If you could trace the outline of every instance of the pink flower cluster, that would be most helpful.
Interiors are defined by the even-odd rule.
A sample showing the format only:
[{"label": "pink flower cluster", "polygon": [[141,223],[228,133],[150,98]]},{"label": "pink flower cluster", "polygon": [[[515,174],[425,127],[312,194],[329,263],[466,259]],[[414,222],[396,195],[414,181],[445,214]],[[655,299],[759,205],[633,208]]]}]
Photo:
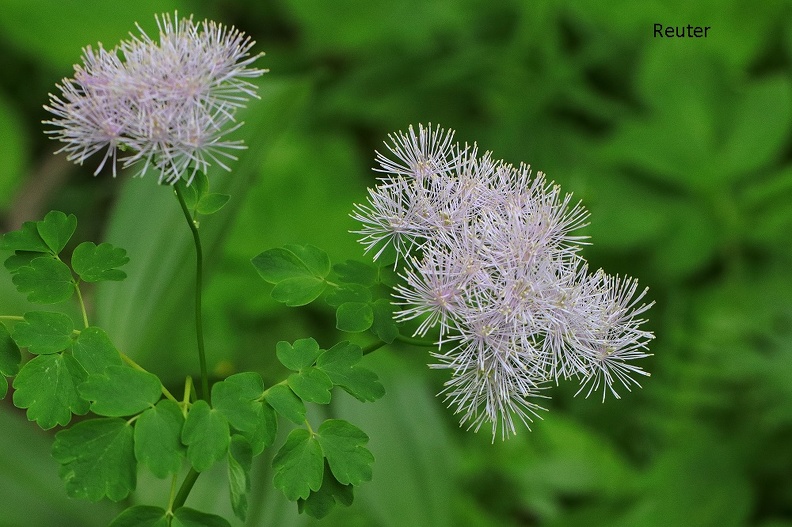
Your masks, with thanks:
[{"label": "pink flower cluster", "polygon": [[353,217],[362,223],[360,242],[378,258],[386,247],[393,246],[402,262],[401,281],[394,293],[397,320],[419,319],[415,334],[422,336],[439,325],[435,367],[452,369],[443,394],[461,416],[461,422],[478,431],[484,422],[492,423],[493,438],[500,427],[502,436],[515,433],[515,416],[527,426],[541,407],[534,402],[545,382],[576,378],[587,395],[597,390],[618,397],[616,382],[628,389],[638,384],[633,375],[649,375],[634,363],[647,355],[647,343],[654,335],[639,328],[646,321],[638,317],[653,305],[641,302],[647,290],[638,291],[636,279],[610,276],[602,270],[591,273],[579,250],[587,237],[574,233],[587,224],[588,212],[540,172],[533,177],[527,165],[517,167],[492,159],[490,153],[479,154],[476,147],[453,144],[453,131],[421,126],[391,136],[387,146],[395,160],[378,153],[379,171],[386,173],[369,192],[366,204],[357,204]]},{"label": "pink flower cluster", "polygon": [[240,141],[225,140],[224,136],[242,125],[235,121],[234,114],[250,97],[256,97],[256,86],[247,80],[261,75],[266,71],[249,67],[260,55],[250,56],[249,52],[254,42],[237,30],[208,21],[197,24],[192,19],[165,14],[157,18],[159,41],[152,40],[138,25],[140,36],[134,36],[108,51],[99,44],[97,51],[89,46],[83,49],[82,65],[75,65],[74,78],[64,79],[58,86],[61,96],[50,94],[50,104],[44,107],[56,117],[44,123],[54,126],[46,133],[66,144],[58,152],[67,152],[69,160],[82,164],[88,157],[103,150],[105,154],[95,173],[99,173],[109,160],[115,177],[119,150],[128,154],[121,160],[123,168],[140,163],[140,176],[152,167],[160,172],[160,181],[175,182],[187,172],[204,171],[213,163],[229,170],[224,161],[237,158],[229,151],[245,148]]}]

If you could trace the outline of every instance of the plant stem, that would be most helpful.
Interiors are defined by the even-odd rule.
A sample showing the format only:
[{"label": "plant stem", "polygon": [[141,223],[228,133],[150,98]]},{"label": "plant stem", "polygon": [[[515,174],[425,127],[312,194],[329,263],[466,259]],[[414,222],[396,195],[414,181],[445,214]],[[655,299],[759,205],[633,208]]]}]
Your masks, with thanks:
[{"label": "plant stem", "polygon": [[75,288],[79,302],[82,314],[84,324],[85,328],[89,328],[89,324],[85,305],[79,284],[79,283],[75,282]]},{"label": "plant stem", "polygon": [[174,511],[183,506],[195,483],[200,473],[191,467],[190,470],[186,476],[175,498],[172,503],[171,508]]},{"label": "plant stem", "polygon": [[201,380],[201,398],[208,402],[209,398],[208,378],[205,353],[201,311],[202,299],[202,276],[203,272],[202,255],[202,249],[198,229],[196,223],[187,207],[186,203],[178,185],[174,185],[174,191],[179,201],[182,210],[192,233],[194,242],[196,249],[196,281],[195,304],[195,319],[197,340]]}]

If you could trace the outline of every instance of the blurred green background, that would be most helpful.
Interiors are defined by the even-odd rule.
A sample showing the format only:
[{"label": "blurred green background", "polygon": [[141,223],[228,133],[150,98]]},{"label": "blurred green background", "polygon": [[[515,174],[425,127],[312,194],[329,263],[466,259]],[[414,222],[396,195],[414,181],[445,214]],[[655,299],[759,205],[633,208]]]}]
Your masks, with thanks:
[{"label": "blurred green background", "polygon": [[[72,167],[42,133],[47,95],[80,58],[80,47],[100,41],[111,48],[139,23],[153,31],[153,13],[174,11],[238,26],[259,41],[254,50],[268,53],[258,64],[272,71],[261,79],[261,101],[251,102],[240,133],[249,146],[232,172],[210,174],[213,185],[234,195],[231,205],[202,225],[211,256],[205,307],[210,366],[216,378],[253,368],[275,382],[283,374],[274,363],[274,342],[314,336],[326,347],[338,340],[329,306],[290,309],[274,303],[248,260],[260,251],[284,243],[310,243],[326,249],[334,261],[362,257],[348,213],[374,179],[373,158],[388,133],[422,122],[456,129],[459,141],[473,142],[512,163],[530,162],[590,208],[592,245],[584,251],[592,266],[638,277],[655,302],[647,327],[656,333],[644,387],[617,400],[573,398],[573,383],[553,387],[545,419],[506,442],[459,429],[453,416],[433,394],[439,391],[446,375],[428,370],[425,350],[392,347],[366,358],[387,386],[386,398],[366,406],[341,395],[326,412],[349,419],[370,434],[375,478],[360,489],[351,508],[339,508],[319,524],[330,526],[755,526],[792,527],[792,183],[792,4],[788,1],[634,1],[336,0],[129,0],[0,0],[0,226],[4,233],[55,208],[79,216],[74,242],[108,240],[129,250],[128,280],[88,291],[92,320],[109,332],[116,345],[178,390],[184,371],[196,372],[190,294],[193,266],[189,234],[172,196],[147,177],[91,177],[96,163]],[[49,454],[52,432],[40,432],[8,398],[0,404],[0,526],[104,526],[121,506],[68,500]],[[255,468],[249,526],[315,525],[273,488],[266,454]],[[231,517],[223,466],[217,477],[201,477],[187,505]],[[165,504],[168,487],[142,469],[133,503]],[[655,39],[654,24],[711,26],[708,38]],[[0,314],[20,314],[28,307],[7,276],[0,279]]]}]

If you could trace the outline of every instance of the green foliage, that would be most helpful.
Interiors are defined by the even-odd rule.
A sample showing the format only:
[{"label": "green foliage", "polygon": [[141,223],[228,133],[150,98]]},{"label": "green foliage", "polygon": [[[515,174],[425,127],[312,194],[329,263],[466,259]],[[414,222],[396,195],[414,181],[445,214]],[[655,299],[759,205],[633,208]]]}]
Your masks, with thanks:
[{"label": "green foliage", "polygon": [[105,368],[103,373],[91,373],[87,378],[78,388],[78,392],[83,399],[91,402],[90,410],[99,415],[111,417],[117,417],[133,415],[153,406],[159,400],[162,387],[158,377],[149,373],[133,369],[128,366],[111,366]]},{"label": "green foliage", "polygon": [[277,432],[277,422],[275,411],[268,403],[263,400],[264,392],[264,385],[260,375],[254,372],[245,372],[230,376],[212,387],[212,403],[214,408],[224,416],[232,427],[248,440],[251,445],[253,455],[258,455],[268,446],[272,444]]},{"label": "green foliage", "polygon": [[330,273],[330,262],[326,253],[313,246],[286,245],[281,248],[270,249],[261,253],[252,259],[252,263],[262,278],[269,283],[275,284],[271,294],[274,299],[291,307],[309,304],[324,292],[326,285],[325,277]]},{"label": "green foliage", "polygon": [[272,465],[275,470],[274,481],[275,487],[281,490],[289,500],[294,501],[308,498],[311,491],[317,491],[321,487],[323,476],[323,453],[319,441],[307,430],[300,428],[291,431],[285,443],[274,457]]},{"label": "green foliage", "polygon": [[373,307],[373,320],[371,330],[378,338],[384,342],[389,344],[393,342],[399,334],[399,330],[393,319],[393,307],[389,299],[381,298],[374,302]]},{"label": "green foliage", "polygon": [[171,527],[231,527],[230,523],[220,516],[204,513],[187,507],[183,507],[175,510],[173,519],[171,523]]},{"label": "green foliage", "polygon": [[12,280],[20,293],[27,294],[28,301],[36,303],[49,304],[61,302],[70,298],[74,292],[75,284],[68,266],[61,261],[49,256],[42,256],[31,259],[29,264],[17,268]]},{"label": "green foliage", "polygon": [[321,519],[331,512],[336,504],[341,504],[348,507],[352,504],[354,497],[352,485],[343,485],[337,481],[326,461],[321,488],[317,491],[312,491],[307,499],[302,499],[298,500],[298,511],[306,513],[314,518]]},{"label": "green foliage", "polygon": [[372,307],[369,303],[359,302],[345,302],[338,307],[336,314],[336,326],[339,330],[349,332],[361,332],[367,330],[372,326],[374,319],[374,315]]},{"label": "green foliage", "polygon": [[59,254],[66,245],[76,229],[77,219],[73,214],[67,215],[59,211],[50,211],[42,221],[37,222],[37,229],[41,238],[46,244],[53,254]]},{"label": "green foliage", "polygon": [[246,519],[248,507],[248,495],[251,488],[250,473],[253,455],[250,444],[244,437],[237,435],[233,435],[229,444],[228,469],[228,473],[231,503],[235,515],[243,521]]},{"label": "green foliage", "polygon": [[72,355],[80,364],[88,374],[99,374],[104,373],[107,368],[111,366],[121,366],[123,362],[119,353],[110,340],[105,331],[97,327],[92,326],[82,330],[77,338],[72,345]]},{"label": "green foliage", "polygon": [[85,380],[86,373],[72,356],[65,354],[48,354],[37,356],[23,366],[16,377],[13,384],[15,391],[13,397],[14,405],[20,408],[27,408],[27,416],[29,420],[34,421],[43,429],[47,430],[57,425],[64,426],[69,423],[72,413],[80,415],[85,414],[89,408],[89,403],[79,396],[77,386]]},{"label": "green foliage", "polygon": [[134,429],[135,457],[139,462],[148,466],[152,473],[159,478],[164,478],[179,471],[185,453],[185,449],[181,441],[182,430],[185,420],[179,405],[167,399],[163,399],[157,403],[155,407],[145,410],[136,421]]},{"label": "green foliage", "polygon": [[183,442],[187,447],[187,457],[194,469],[199,472],[204,471],[226,455],[230,440],[230,433],[228,423],[224,415],[217,410],[212,408],[204,400],[198,400],[191,407],[184,424],[181,436]]},{"label": "green foliage", "polygon": [[293,345],[285,341],[278,342],[276,346],[276,355],[279,361],[288,369],[298,372],[312,366],[322,351],[315,339],[310,338],[296,340]]},{"label": "green foliage", "polygon": [[28,348],[31,353],[38,354],[52,354],[69,348],[72,344],[72,333],[74,329],[72,320],[65,314],[54,312],[43,312],[35,311],[24,314],[24,321],[16,324],[13,331],[13,338],[20,347]]},{"label": "green foliage", "polygon": [[21,360],[21,354],[18,346],[5,326],[0,323],[0,374],[4,376],[14,376],[19,372]]},{"label": "green foliage", "polygon": [[264,398],[271,407],[273,408],[282,416],[296,424],[301,425],[305,420],[306,409],[302,400],[285,384],[277,384],[264,392]]},{"label": "green foliage", "polygon": [[344,262],[333,265],[333,270],[338,276],[339,281],[348,284],[356,284],[368,287],[374,285],[377,280],[377,269],[373,266],[369,264],[355,260],[347,260]]},{"label": "green foliage", "polygon": [[318,357],[316,364],[317,368],[326,373],[334,384],[340,386],[351,395],[363,402],[376,400],[384,395],[384,388],[379,382],[375,373],[356,364],[362,359],[362,351],[359,346],[346,342],[340,342]]},{"label": "green foliage", "polygon": [[229,200],[231,196],[226,194],[218,193],[208,193],[201,197],[201,198],[196,205],[196,210],[199,214],[206,215],[214,214],[224,207]]},{"label": "green foliage", "polygon": [[140,505],[136,505],[125,510],[113,520],[109,527],[169,527],[169,522],[165,510],[159,507]]},{"label": "green foliage", "polygon": [[331,399],[331,395],[330,391],[333,387],[333,383],[327,374],[315,367],[309,367],[297,373],[291,374],[287,380],[288,385],[295,394],[301,399],[306,402],[312,402],[322,404],[328,404]]},{"label": "green foliage", "polygon": [[70,496],[96,501],[106,497],[114,501],[118,501],[126,497],[135,488],[137,467],[134,455],[133,436],[133,429],[124,419],[105,418],[84,421],[57,433],[52,451],[53,457],[62,465],[60,473]]},{"label": "green foliage", "polygon": [[96,282],[104,280],[115,281],[120,281],[126,278],[126,272],[116,268],[128,263],[129,259],[126,255],[126,250],[114,246],[108,243],[102,243],[97,246],[92,242],[83,242],[74,249],[71,261],[74,270],[85,282]]},{"label": "green foliage", "polygon": [[23,223],[21,229],[3,234],[1,249],[8,250],[41,253],[47,253],[51,250],[39,233],[37,222],[28,222]]},{"label": "green foliage", "polygon": [[371,480],[372,474],[371,465],[375,459],[370,451],[363,446],[369,440],[368,436],[355,426],[343,420],[335,419],[328,419],[319,428],[317,437],[335,479],[343,485],[358,485],[362,482]]}]

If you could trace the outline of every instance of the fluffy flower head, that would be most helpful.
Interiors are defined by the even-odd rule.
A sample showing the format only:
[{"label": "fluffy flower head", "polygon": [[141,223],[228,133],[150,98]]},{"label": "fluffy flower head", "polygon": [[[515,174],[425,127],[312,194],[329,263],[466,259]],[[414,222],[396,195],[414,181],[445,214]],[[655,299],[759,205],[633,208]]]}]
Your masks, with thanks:
[{"label": "fluffy flower head", "polygon": [[[89,46],[83,49],[82,64],[75,65],[74,77],[65,79],[58,86],[61,95],[50,94],[50,103],[44,107],[56,117],[44,122],[54,128],[46,132],[65,144],[58,152],[67,152],[69,160],[80,164],[96,153],[105,151],[95,175],[110,161],[115,176],[118,161],[124,167],[140,165],[140,176],[152,167],[160,172],[160,179],[173,183],[185,174],[193,174],[215,163],[228,170],[227,160],[236,158],[232,152],[244,147],[240,141],[226,140],[225,135],[242,125],[235,121],[235,113],[250,97],[256,97],[256,86],[249,81],[267,71],[249,67],[260,55],[251,56],[249,52],[254,42],[237,30],[206,20],[198,24],[192,19],[165,14],[157,17],[158,40],[151,39],[138,25],[140,36],[132,36],[111,50],[105,50],[100,43],[96,49]],[[127,154],[119,160],[119,151]]]}]

